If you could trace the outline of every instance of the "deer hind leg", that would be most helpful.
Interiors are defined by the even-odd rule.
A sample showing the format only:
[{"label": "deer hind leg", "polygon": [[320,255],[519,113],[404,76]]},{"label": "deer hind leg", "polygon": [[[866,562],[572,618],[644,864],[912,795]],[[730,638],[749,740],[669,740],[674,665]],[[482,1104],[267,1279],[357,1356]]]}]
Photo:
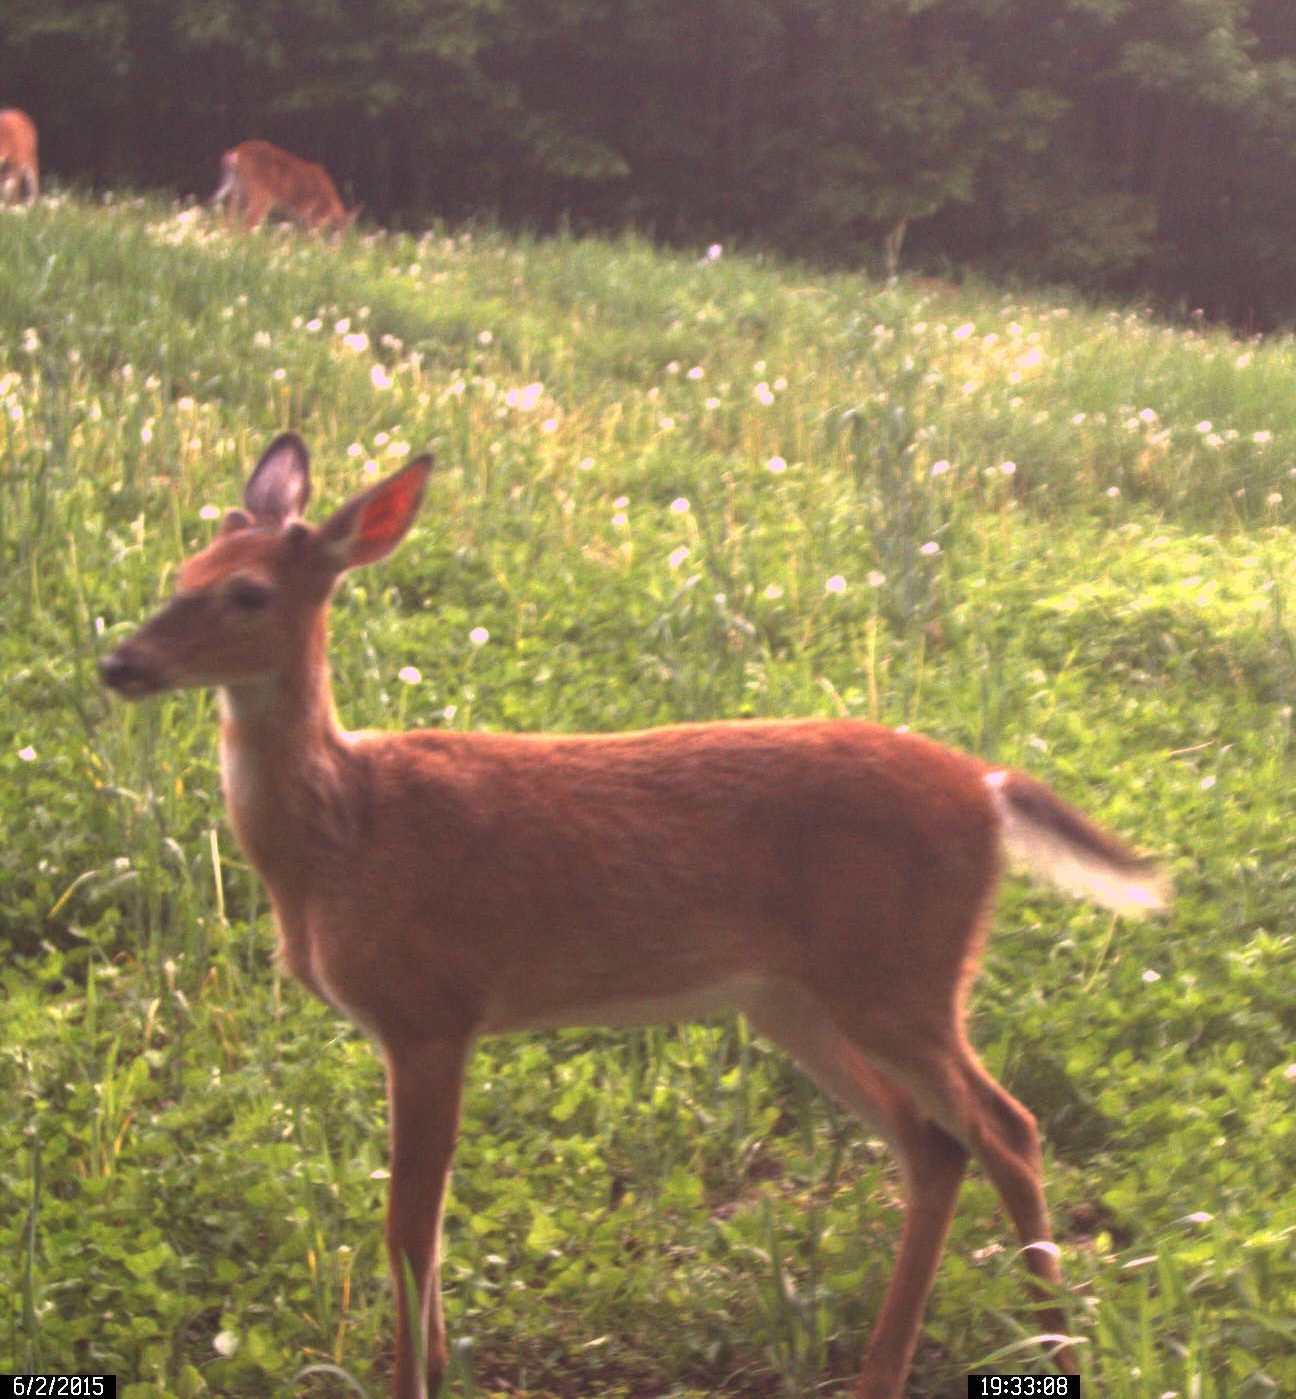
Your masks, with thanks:
[{"label": "deer hind leg", "polygon": [[391,1138],[391,1173],[387,1218],[387,1242],[396,1306],[396,1368],[392,1392],[395,1399],[430,1399],[438,1393],[445,1372],[446,1352],[440,1293],[440,1243],[441,1221],[457,1130],[467,1043],[454,1038],[386,1048]]},{"label": "deer hind leg", "polygon": [[[847,1032],[863,1053],[887,1078],[906,1087],[924,1117],[980,1163],[1000,1197],[1015,1227],[1025,1262],[1043,1304],[1035,1316],[1042,1332],[1064,1338],[1067,1318],[1058,1303],[1063,1284],[1048,1217],[1042,1178],[1042,1157],[1034,1117],[986,1073],[966,1040],[956,1010],[942,1021],[913,1012],[903,1020],[890,1016],[884,1021],[864,1013]],[[1077,1372],[1073,1350],[1060,1340],[1051,1357],[1060,1370]]]},{"label": "deer hind leg", "polygon": [[856,1391],[860,1399],[900,1399],[912,1361],[928,1296],[950,1225],[968,1154],[962,1144],[924,1113],[908,1090],[876,1068],[849,1037],[835,1026],[822,1003],[805,991],[787,991],[748,1011],[752,1026],[786,1050],[821,1088],[887,1140],[896,1155],[904,1178],[907,1198],[901,1240],[880,1314],[872,1333]]},{"label": "deer hind leg", "polygon": [[253,232],[260,228],[270,211],[273,202],[271,198],[257,194],[243,193],[240,200],[239,211],[244,231]]}]

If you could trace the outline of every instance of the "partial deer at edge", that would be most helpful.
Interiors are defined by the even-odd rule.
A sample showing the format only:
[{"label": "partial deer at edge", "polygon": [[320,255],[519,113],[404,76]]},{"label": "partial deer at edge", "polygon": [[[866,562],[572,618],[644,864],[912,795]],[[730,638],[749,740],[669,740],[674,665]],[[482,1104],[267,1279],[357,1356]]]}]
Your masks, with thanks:
[{"label": "partial deer at edge", "polygon": [[19,108],[0,109],[0,203],[6,204],[16,202],[20,199],[35,202],[39,195],[39,168],[37,154],[37,129],[32,119]]},{"label": "partial deer at edge", "polygon": [[310,493],[307,453],[298,436],[285,433],[268,448],[212,544],[182,564],[174,598],[100,663],[104,683],[129,700],[192,685],[220,687],[222,781],[233,829],[270,891],[283,962],[308,989],[368,1031],[386,1057],[392,1162],[386,1236],[396,1295],[396,1399],[421,1399],[438,1391],[447,1359],[439,1290],[440,1225],[466,1060],[479,1035],[565,1025],[641,1025],[738,1010],[895,1149],[908,1200],[898,1255],[857,1384],[860,1399],[900,1399],[967,1159],[976,1158],[1004,1201],[1034,1283],[1038,1338],[1062,1371],[1076,1371],[1042,1185],[1035,1120],[985,1072],[964,1035],[964,1004],[1005,854],[1115,910],[1143,914],[1162,908],[1166,886],[1159,871],[1031,779],[916,736],[856,720],[714,722],[611,735],[343,731],[334,712],[327,661],[327,605],[342,572],[388,556],[412,525],[432,462],[424,456],[347,502],[316,529],[301,519]]},{"label": "partial deer at edge", "polygon": [[234,147],[221,156],[222,181],[212,197],[213,206],[225,205],[230,221],[237,219],[248,232],[258,229],[272,210],[278,208],[314,233],[322,229],[340,232],[353,221],[358,210],[347,211],[330,176],[321,165],[310,163],[266,140],[249,140]]}]

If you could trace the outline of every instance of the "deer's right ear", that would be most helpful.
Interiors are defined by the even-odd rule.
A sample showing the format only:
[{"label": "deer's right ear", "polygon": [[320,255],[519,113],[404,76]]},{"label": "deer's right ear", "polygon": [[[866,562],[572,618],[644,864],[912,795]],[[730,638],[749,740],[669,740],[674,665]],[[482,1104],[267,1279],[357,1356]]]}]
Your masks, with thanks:
[{"label": "deer's right ear", "polygon": [[426,481],[433,464],[432,458],[426,455],[418,458],[387,479],[364,491],[340,508],[319,529],[318,540],[331,567],[339,571],[381,559],[395,549],[410,527],[420,505]]},{"label": "deer's right ear", "polygon": [[276,438],[263,455],[246,484],[244,491],[244,505],[256,522],[280,527],[302,516],[310,495],[309,457],[303,441],[296,433],[288,432]]}]

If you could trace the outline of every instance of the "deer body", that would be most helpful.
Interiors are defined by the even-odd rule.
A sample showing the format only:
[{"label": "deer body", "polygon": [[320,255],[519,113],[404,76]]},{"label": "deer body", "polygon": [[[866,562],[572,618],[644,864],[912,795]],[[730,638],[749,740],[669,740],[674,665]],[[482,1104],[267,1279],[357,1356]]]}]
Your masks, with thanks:
[{"label": "deer body", "polygon": [[967,1156],[976,1155],[1007,1205],[1045,1306],[1039,1315],[1062,1369],[1075,1369],[1054,1296],[1061,1282],[1046,1215],[1033,1119],[983,1071],[963,1033],[963,1004],[1005,849],[1114,906],[1147,911],[1161,903],[1159,876],[1036,782],[917,736],[850,719],[697,724],[608,736],[344,732],[334,716],[327,666],[327,601],[339,572],[390,553],[412,521],[430,463],[423,458],[346,504],[316,531],[299,521],[309,490],[304,447],[287,434],[267,451],[216,542],[182,566],[175,600],[101,663],[105,682],[129,698],[196,683],[222,687],[222,773],[231,824],[270,892],[286,966],[311,990],[364,1027],[382,1047],[388,1070],[393,1165],[386,1234],[397,1291],[396,1399],[421,1399],[438,1388],[446,1359],[439,1299],[439,1228],[465,1062],[474,1039],[487,1033],[575,1024],[642,1024],[738,1009],[896,1149],[910,1197],[900,1251],[858,1384],[861,1399],[899,1399]]},{"label": "deer body", "polygon": [[31,118],[24,112],[16,108],[0,109],[0,203],[14,203],[20,198],[34,202],[39,196],[39,170],[37,154],[37,129]]},{"label": "deer body", "polygon": [[258,228],[275,207],[292,216],[312,233],[323,229],[340,231],[352,221],[355,211],[348,213],[328,172],[321,166],[304,160],[265,140],[248,140],[224,153],[221,161],[222,181],[212,198],[213,205],[227,205],[230,218],[239,220],[248,232]]}]

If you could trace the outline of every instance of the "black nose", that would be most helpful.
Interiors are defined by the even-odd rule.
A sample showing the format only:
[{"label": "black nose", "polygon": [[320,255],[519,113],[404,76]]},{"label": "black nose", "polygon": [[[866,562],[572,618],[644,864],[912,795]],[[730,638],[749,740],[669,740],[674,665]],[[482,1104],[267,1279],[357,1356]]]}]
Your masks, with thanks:
[{"label": "black nose", "polygon": [[128,697],[149,693],[158,688],[157,678],[146,668],[119,649],[101,658],[99,665],[100,679],[106,687]]}]

